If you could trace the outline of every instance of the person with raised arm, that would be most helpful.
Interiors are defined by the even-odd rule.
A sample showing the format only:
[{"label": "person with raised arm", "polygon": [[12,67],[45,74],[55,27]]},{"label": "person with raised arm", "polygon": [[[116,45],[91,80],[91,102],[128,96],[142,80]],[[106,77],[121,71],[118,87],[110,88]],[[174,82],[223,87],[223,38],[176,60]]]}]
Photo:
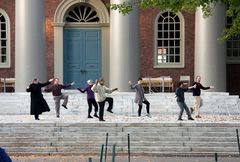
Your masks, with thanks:
[{"label": "person with raised arm", "polygon": [[100,110],[99,111],[99,121],[106,121],[103,118],[104,114],[104,110],[105,102],[108,102],[109,104],[109,105],[107,109],[108,112],[113,113],[112,108],[113,110],[113,99],[112,97],[108,97],[107,98],[106,93],[111,93],[119,89],[117,88],[111,89],[105,86],[104,83],[104,79],[102,78],[98,79],[100,80],[96,80],[96,81],[92,88],[91,88],[94,93],[95,93],[96,101],[98,102]]},{"label": "person with raised arm", "polygon": [[99,118],[98,114],[97,116],[98,108],[97,102],[96,102],[94,93],[91,89],[93,85],[93,81],[92,80],[88,80],[87,82],[88,86],[85,89],[77,88],[80,92],[85,93],[86,91],[87,95],[88,111],[88,118],[94,118],[91,116],[92,106],[96,107],[95,108],[95,110],[94,117]]},{"label": "person with raised arm", "polygon": [[25,91],[30,92],[31,97],[30,112],[31,115],[34,115],[35,119],[36,120],[40,120],[38,116],[44,112],[48,112],[50,111],[49,107],[47,103],[43,97],[42,90],[42,88],[48,85],[52,82],[53,79],[50,79],[48,82],[44,83],[40,83],[36,77]]},{"label": "person with raised arm", "polygon": [[184,92],[189,91],[187,90],[192,89],[196,87],[196,85],[186,88],[182,87],[184,86],[184,84],[181,80],[178,84],[175,94],[177,99],[176,100],[178,105],[180,109],[180,114],[179,112],[178,120],[184,120],[182,119],[183,111],[185,110],[188,117],[188,120],[195,120],[192,117],[187,105],[186,105],[185,101]]},{"label": "person with raised arm", "polygon": [[62,105],[65,109],[69,109],[67,107],[68,99],[68,95],[66,95],[62,93],[62,89],[65,89],[75,84],[74,83],[74,82],[69,83],[71,84],[65,84],[67,85],[61,84],[59,83],[59,79],[57,78],[55,78],[52,85],[51,85],[44,90],[47,92],[52,92],[53,98],[55,103],[56,115],[57,118],[60,118],[60,102],[62,98],[64,101]]},{"label": "person with raised arm", "polygon": [[192,114],[194,111],[196,115],[195,118],[201,118],[200,113],[200,108],[202,105],[201,90],[201,89],[204,90],[211,89],[215,87],[213,86],[205,87],[199,82],[201,82],[201,78],[200,76],[196,76],[196,80],[195,81],[192,85],[192,86],[196,85],[196,88],[192,89],[193,94],[194,98],[194,105],[193,109],[192,106],[190,109]]},{"label": "person with raised arm", "polygon": [[138,115],[140,118],[142,109],[143,102],[146,106],[147,115],[145,116],[151,117],[150,110],[150,105],[149,101],[145,98],[143,86],[142,88],[142,78],[138,78],[138,80],[137,84],[133,85],[131,81],[129,81],[129,84],[131,89],[135,89],[136,92],[135,97],[135,103],[137,103],[139,107],[138,110]]}]

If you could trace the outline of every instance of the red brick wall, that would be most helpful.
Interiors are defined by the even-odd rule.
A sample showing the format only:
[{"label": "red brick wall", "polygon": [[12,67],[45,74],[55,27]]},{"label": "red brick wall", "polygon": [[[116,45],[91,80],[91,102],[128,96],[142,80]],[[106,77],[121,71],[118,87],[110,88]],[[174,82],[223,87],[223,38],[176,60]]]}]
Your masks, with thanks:
[{"label": "red brick wall", "polygon": [[149,10],[142,10],[140,14],[140,35],[141,57],[141,75],[142,77],[149,76],[153,77],[166,76],[171,76],[173,79],[175,83],[174,82],[174,86],[179,80],[180,75],[189,75],[191,76],[191,80],[193,80],[194,76],[194,42],[195,20],[195,14],[193,13],[189,13],[183,12],[183,14],[185,22],[185,67],[183,68],[153,68],[154,64],[154,27],[155,19],[160,11],[157,9],[151,9],[153,10],[147,9]]},{"label": "red brick wall", "polygon": [[14,77],[15,73],[14,74],[15,68],[15,0],[0,0],[0,8],[4,10],[8,15],[10,20],[10,34],[11,40],[10,44],[11,56],[11,64],[10,68],[0,68],[0,78],[8,77]]},{"label": "red brick wall", "polygon": [[[47,72],[47,76],[48,78],[52,78],[54,75],[54,30],[53,26],[54,16],[56,10],[58,6],[61,2],[63,0],[52,0],[50,1],[45,1],[45,5],[46,25],[46,52]],[[109,3],[109,0],[101,0],[105,3]]]},{"label": "red brick wall", "polygon": [[236,94],[240,95],[240,86],[239,82],[240,78],[240,64],[227,64],[227,91],[231,93],[232,94]]},{"label": "red brick wall", "polygon": [[[141,67],[141,77],[148,76],[156,77],[170,75],[174,80],[176,85],[180,75],[190,75],[193,82],[194,76],[194,45],[195,13],[188,13],[182,12],[185,20],[185,68],[176,68],[172,69],[162,68],[153,68],[153,64],[154,36],[154,25],[155,19],[157,15],[160,11],[157,9],[147,10],[141,10],[140,15],[140,35],[141,59],[140,63]],[[59,5],[62,0],[53,0],[49,1],[46,1],[45,7],[46,25],[46,54],[47,70],[47,74],[48,78],[53,77],[54,73],[54,43],[53,22],[54,14],[58,5]],[[14,77],[15,65],[15,0],[0,0],[0,8],[6,11],[10,18],[11,40],[11,68],[0,68],[0,77]],[[240,65],[227,65],[227,89],[229,92],[236,93],[240,94],[240,85],[237,83],[240,78]],[[110,2],[110,0],[102,0],[105,4]]]},{"label": "red brick wall", "polygon": [[50,1],[45,1],[45,10],[46,22],[45,20],[46,28],[46,56],[47,72],[47,76],[48,78],[52,78],[54,75],[54,30],[53,26],[54,16],[56,9],[62,0],[52,0]]}]

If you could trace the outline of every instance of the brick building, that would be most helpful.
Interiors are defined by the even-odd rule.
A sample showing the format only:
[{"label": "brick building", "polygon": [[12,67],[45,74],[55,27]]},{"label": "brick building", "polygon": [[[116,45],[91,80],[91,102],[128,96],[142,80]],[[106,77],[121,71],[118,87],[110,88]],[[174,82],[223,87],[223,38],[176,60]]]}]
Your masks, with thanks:
[{"label": "brick building", "polygon": [[75,80],[77,86],[84,86],[87,79],[95,79],[101,76],[105,78],[107,85],[114,87],[119,87],[120,91],[128,91],[128,80],[135,81],[138,76],[145,77],[149,77],[171,76],[175,84],[179,80],[180,76],[190,76],[191,83],[194,79],[194,76],[201,75],[203,85],[215,85],[215,91],[227,91],[233,93],[240,93],[240,85],[237,83],[240,75],[240,38],[238,37],[221,44],[217,40],[225,26],[231,23],[226,21],[225,16],[224,7],[216,5],[212,16],[206,19],[202,18],[201,10],[199,9],[194,13],[180,12],[175,14],[168,11],[161,11],[158,9],[153,9],[141,10],[136,8],[128,15],[123,16],[116,11],[110,11],[107,6],[107,3],[119,3],[116,0],[0,0],[0,78],[16,78],[16,91],[24,91],[26,86],[36,77],[45,82],[46,78],[58,77],[63,82],[68,82]]}]

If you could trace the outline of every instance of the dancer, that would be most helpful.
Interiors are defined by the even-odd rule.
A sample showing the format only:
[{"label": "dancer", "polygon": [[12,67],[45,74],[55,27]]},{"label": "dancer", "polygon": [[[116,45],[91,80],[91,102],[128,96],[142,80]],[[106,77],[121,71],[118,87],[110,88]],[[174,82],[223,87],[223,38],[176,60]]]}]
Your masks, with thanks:
[{"label": "dancer", "polygon": [[188,120],[194,120],[191,116],[191,115],[187,106],[185,102],[184,92],[188,91],[188,89],[191,89],[196,87],[196,85],[192,86],[193,87],[183,88],[183,84],[184,84],[181,80],[178,84],[178,86],[176,90],[175,94],[177,98],[177,103],[180,109],[180,113],[178,119],[178,120],[182,120],[182,115],[184,110],[186,111],[188,118]]},{"label": "dancer", "polygon": [[50,84],[53,79],[50,79],[49,82],[45,83],[39,83],[38,79],[35,78],[29,86],[30,87],[27,87],[26,91],[31,93],[31,107],[30,114],[35,116],[35,120],[40,120],[39,118],[39,114],[42,114],[44,112],[48,112],[50,111],[49,107],[47,103],[43,97],[41,88],[46,86]]},{"label": "dancer", "polygon": [[93,85],[93,81],[92,80],[88,80],[87,83],[88,85],[84,90],[80,88],[76,88],[81,92],[83,93],[87,92],[87,96],[88,108],[89,106],[88,111],[88,118],[94,118],[91,115],[92,108],[92,104],[95,108],[95,110],[94,117],[99,118],[98,114],[97,116],[98,108],[97,102],[96,102],[94,93],[91,89]]},{"label": "dancer", "polygon": [[48,87],[44,90],[47,92],[52,92],[53,98],[55,103],[56,115],[57,118],[60,118],[60,102],[62,98],[64,101],[62,105],[65,109],[69,109],[67,108],[68,96],[69,95],[62,94],[61,90],[64,89],[65,89],[75,84],[74,83],[74,82],[71,83],[66,85],[60,84],[59,83],[59,79],[57,78],[55,78],[53,84],[49,87]]},{"label": "dancer", "polygon": [[200,113],[200,108],[202,105],[202,100],[200,96],[201,96],[201,89],[205,90],[214,88],[214,86],[205,87],[201,85],[203,84],[199,83],[201,82],[201,78],[200,76],[196,76],[196,81],[192,84],[193,86],[196,85],[196,88],[192,89],[193,94],[194,98],[194,108],[191,107],[190,109],[192,114],[194,111],[196,114],[195,118],[201,118]]},{"label": "dancer", "polygon": [[138,115],[140,118],[141,114],[142,106],[143,103],[146,104],[146,108],[147,114],[146,116],[151,117],[150,110],[150,105],[149,101],[145,98],[143,86],[142,88],[142,78],[138,78],[138,80],[137,84],[133,85],[131,81],[129,81],[129,86],[130,84],[131,89],[135,89],[136,92],[135,97],[135,103],[137,103],[139,107],[138,111]]},{"label": "dancer", "polygon": [[98,102],[100,110],[99,111],[99,121],[106,121],[103,118],[104,114],[104,110],[105,102],[108,102],[109,104],[109,106],[107,110],[108,112],[113,113],[112,108],[113,110],[113,98],[109,97],[106,97],[106,93],[112,93],[114,91],[118,90],[118,88],[111,89],[107,88],[104,84],[104,79],[102,78],[98,79],[100,80],[96,80],[96,82],[91,89],[95,93],[96,97],[96,101]]}]

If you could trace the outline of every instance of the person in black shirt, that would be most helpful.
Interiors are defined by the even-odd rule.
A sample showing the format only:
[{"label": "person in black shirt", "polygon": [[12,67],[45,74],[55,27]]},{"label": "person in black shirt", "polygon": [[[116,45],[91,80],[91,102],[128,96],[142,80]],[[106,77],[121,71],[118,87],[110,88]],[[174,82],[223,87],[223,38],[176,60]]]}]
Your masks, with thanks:
[{"label": "person in black shirt", "polygon": [[26,91],[31,93],[31,107],[30,114],[35,116],[35,120],[39,120],[39,114],[42,114],[44,112],[50,111],[49,107],[47,103],[43,97],[42,92],[42,87],[44,87],[50,84],[53,79],[50,79],[49,82],[43,83],[39,83],[38,79],[34,78],[36,79],[33,79],[32,84],[29,85],[29,87],[27,87]]},{"label": "person in black shirt", "polygon": [[196,88],[192,89],[193,94],[194,98],[194,108],[190,108],[192,114],[194,111],[196,114],[195,118],[196,117],[197,118],[201,118],[200,113],[199,115],[201,104],[202,106],[202,100],[200,96],[201,94],[201,89],[205,90],[214,88],[214,86],[213,86],[206,87],[202,86],[201,82],[200,84],[201,78],[200,76],[196,76],[196,80],[192,85],[192,86],[196,85]]},{"label": "person in black shirt", "polygon": [[196,87],[195,85],[191,87],[185,88],[183,88],[183,85],[184,83],[180,81],[178,84],[178,86],[175,93],[177,99],[177,103],[180,109],[180,111],[179,115],[178,120],[182,120],[182,115],[184,110],[185,110],[188,116],[188,120],[194,120],[191,116],[191,115],[187,106],[185,102],[184,92],[188,91],[188,89],[191,89]]}]

